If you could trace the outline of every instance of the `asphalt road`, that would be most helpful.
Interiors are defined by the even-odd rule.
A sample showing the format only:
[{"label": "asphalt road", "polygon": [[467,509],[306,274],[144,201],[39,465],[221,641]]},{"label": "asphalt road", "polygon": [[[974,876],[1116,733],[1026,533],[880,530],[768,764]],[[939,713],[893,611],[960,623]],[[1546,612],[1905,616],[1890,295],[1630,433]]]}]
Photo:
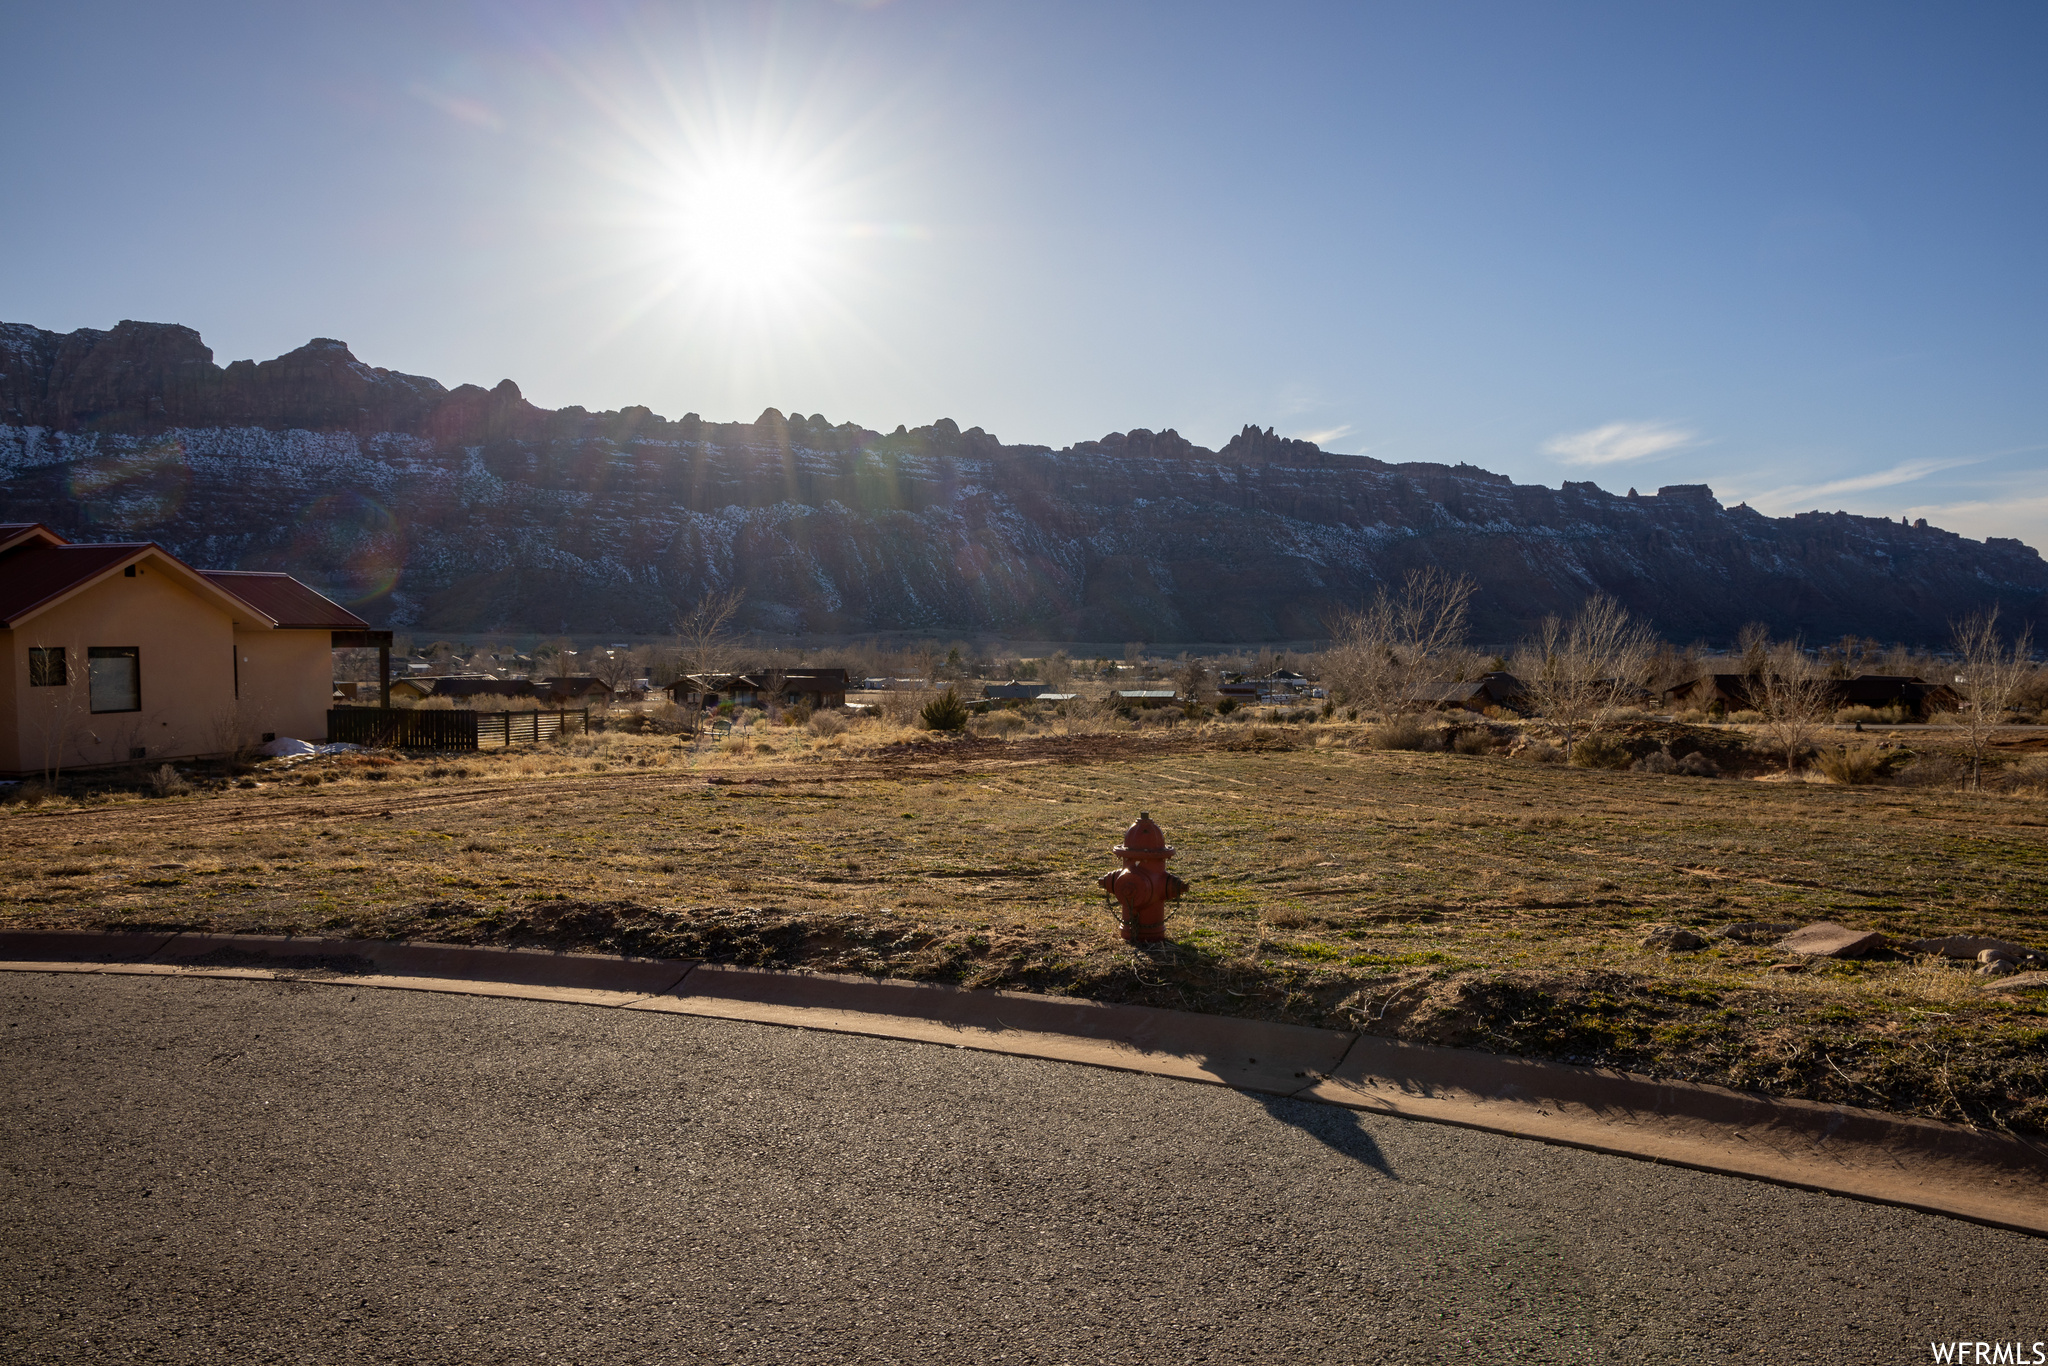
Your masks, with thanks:
[{"label": "asphalt road", "polygon": [[1931,1339],[2048,1340],[2048,1242],[1917,1213],[1525,1142],[1158,1079],[946,1048],[587,1007],[296,984],[1,974],[0,1361],[15,1362],[1127,1362],[1923,1362]]}]

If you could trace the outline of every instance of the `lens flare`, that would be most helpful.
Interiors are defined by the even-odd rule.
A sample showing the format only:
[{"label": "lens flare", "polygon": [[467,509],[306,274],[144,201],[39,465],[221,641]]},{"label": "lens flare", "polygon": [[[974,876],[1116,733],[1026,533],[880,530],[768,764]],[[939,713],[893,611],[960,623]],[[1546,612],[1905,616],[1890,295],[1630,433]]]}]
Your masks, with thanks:
[{"label": "lens flare", "polygon": [[72,466],[66,485],[85,522],[101,535],[125,535],[159,527],[178,518],[190,490],[191,472],[184,443],[173,438],[135,452],[96,456]]},{"label": "lens flare", "polygon": [[350,606],[359,606],[389,594],[396,585],[404,565],[404,539],[393,514],[374,499],[357,492],[341,492],[320,497],[301,511],[286,563]]}]

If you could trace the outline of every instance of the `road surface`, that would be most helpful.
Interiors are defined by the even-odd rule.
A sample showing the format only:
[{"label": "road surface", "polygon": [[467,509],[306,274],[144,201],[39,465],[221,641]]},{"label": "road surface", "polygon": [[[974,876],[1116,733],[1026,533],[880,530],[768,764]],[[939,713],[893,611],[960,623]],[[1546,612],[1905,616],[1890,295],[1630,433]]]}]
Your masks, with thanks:
[{"label": "road surface", "polygon": [[1934,1339],[2048,1340],[2048,1241],[1918,1213],[1484,1134],[1038,1060],[765,1026],[546,1003],[263,981],[0,974],[5,1182],[0,1193],[0,1360],[11,1362],[832,1363],[1925,1362]]}]

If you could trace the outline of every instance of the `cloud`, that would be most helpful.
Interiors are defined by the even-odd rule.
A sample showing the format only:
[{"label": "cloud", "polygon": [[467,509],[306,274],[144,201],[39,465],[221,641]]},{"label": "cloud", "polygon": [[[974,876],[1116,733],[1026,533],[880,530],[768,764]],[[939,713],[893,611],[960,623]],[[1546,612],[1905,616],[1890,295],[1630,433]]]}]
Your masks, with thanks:
[{"label": "cloud", "polygon": [[1326,429],[1296,433],[1294,438],[1314,443],[1320,446],[1332,441],[1340,439],[1354,431],[1353,424],[1344,424]]},{"label": "cloud", "polygon": [[2037,548],[2048,545],[2048,495],[1999,499],[1985,499],[1908,507],[1905,512],[1908,517],[1924,517],[1932,524],[1979,540],[1991,536],[2014,537]]},{"label": "cloud", "polygon": [[1983,457],[1904,461],[1886,469],[1806,486],[1786,486],[1751,495],[1750,501],[1761,510],[1773,515],[1819,507],[1821,501],[1838,495],[1858,493],[1910,483],[1942,471],[1979,463]]},{"label": "cloud", "polygon": [[1573,465],[1608,465],[1652,459],[1697,443],[1696,432],[1660,422],[1616,422],[1579,432],[1557,436],[1544,444],[1543,451]]}]

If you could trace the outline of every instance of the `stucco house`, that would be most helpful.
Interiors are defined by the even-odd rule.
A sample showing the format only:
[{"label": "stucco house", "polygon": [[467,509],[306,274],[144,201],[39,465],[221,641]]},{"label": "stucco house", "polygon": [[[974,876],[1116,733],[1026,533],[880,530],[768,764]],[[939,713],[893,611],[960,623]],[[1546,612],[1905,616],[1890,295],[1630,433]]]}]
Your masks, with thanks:
[{"label": "stucco house", "polygon": [[284,573],[196,570],[154,543],[74,544],[39,524],[0,524],[0,776],[213,755],[278,736],[322,740],[332,693],[333,648],[389,645],[389,632],[372,631],[363,620]]}]

